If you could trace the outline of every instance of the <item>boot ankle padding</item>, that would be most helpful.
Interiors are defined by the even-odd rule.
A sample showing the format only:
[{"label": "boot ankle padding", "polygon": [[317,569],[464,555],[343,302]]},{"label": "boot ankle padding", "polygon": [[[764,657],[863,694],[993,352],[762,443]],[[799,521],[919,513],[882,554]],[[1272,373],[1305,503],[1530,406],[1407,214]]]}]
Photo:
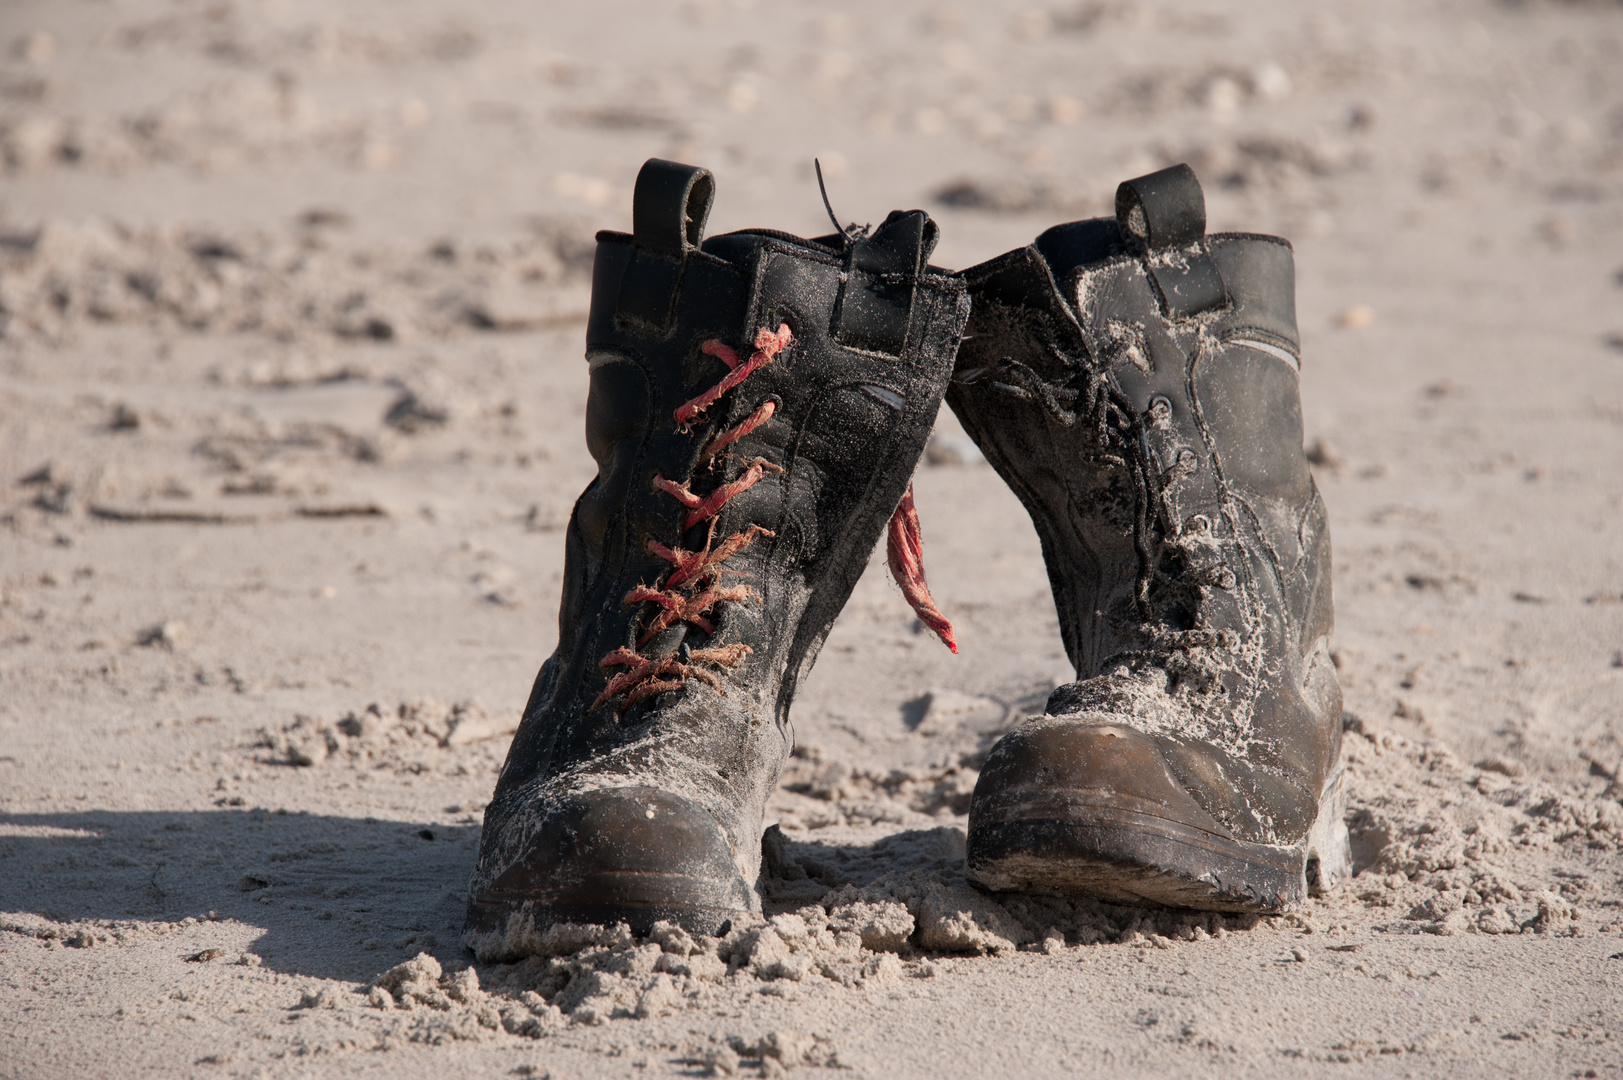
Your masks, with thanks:
[{"label": "boot ankle padding", "polygon": [[[1095,218],[1049,227],[1031,245],[963,271],[977,297],[1022,307],[1044,309],[1053,306],[1057,294],[1074,303],[1077,281],[1084,268],[1093,272],[1109,261],[1153,255],[1155,249],[1136,249],[1117,218]],[[1196,234],[1186,246],[1197,245],[1214,266],[1229,310],[1223,314],[1221,336],[1226,339],[1252,337],[1288,353],[1288,363],[1298,364],[1299,338],[1295,307],[1293,248],[1281,237],[1247,233],[1220,233],[1205,237]],[[1219,305],[1163,310],[1168,317],[1187,318]],[[1150,269],[1160,294],[1166,295],[1166,269],[1158,266]]]},{"label": "boot ankle padding", "polygon": [[1195,392],[1192,399],[1200,404],[1200,420],[1208,435],[1224,479],[1240,495],[1268,501],[1281,519],[1271,531],[1285,537],[1298,530],[1295,518],[1310,499],[1311,474],[1302,449],[1304,432],[1297,373],[1271,354],[1247,347],[1229,349],[1222,357],[1198,359],[1190,376]]},{"label": "boot ankle padding", "polygon": [[1206,244],[1212,259],[1220,271],[1230,297],[1231,311],[1223,316],[1220,336],[1225,340],[1242,340],[1250,336],[1287,352],[1286,362],[1299,369],[1300,343],[1295,306],[1293,247],[1284,238],[1248,233],[1224,233],[1211,235]]}]

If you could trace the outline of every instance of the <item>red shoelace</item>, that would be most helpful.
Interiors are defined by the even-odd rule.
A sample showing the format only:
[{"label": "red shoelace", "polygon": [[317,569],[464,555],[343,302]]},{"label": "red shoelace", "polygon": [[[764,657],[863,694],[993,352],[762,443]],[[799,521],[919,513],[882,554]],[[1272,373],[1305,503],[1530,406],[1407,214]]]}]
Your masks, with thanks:
[{"label": "red shoelace", "polygon": [[928,628],[956,655],[958,650],[953,629],[949,621],[933,600],[926,581],[922,560],[922,536],[911,483],[889,522],[887,544],[887,562],[892,575],[921,622]]},{"label": "red shoelace", "polygon": [[[760,595],[746,585],[722,586],[723,562],[747,548],[757,537],[775,535],[772,531],[753,524],[715,544],[715,518],[727,503],[782,467],[758,457],[750,459],[741,475],[701,497],[690,490],[690,481],[678,483],[656,475],[653,486],[677,499],[688,511],[683,520],[683,531],[710,522],[703,547],[691,552],[648,539],[647,549],[672,566],[658,586],[637,585],[624,596],[624,604],[654,604],[656,612],[638,639],[636,649],[621,646],[600,659],[600,668],[624,668],[610,678],[589,712],[620,696],[620,713],[648,697],[682,688],[686,680],[695,679],[721,692],[720,680],[706,666],[724,670],[739,667],[753,650],[745,644],[679,650],[659,659],[639,651],[663,631],[682,621],[709,635],[715,633],[714,608],[721,603],[758,599]],[[921,533],[910,487],[889,524],[888,561],[892,573],[919,618],[956,654],[957,648],[950,624],[933,602],[923,575]],[[793,336],[786,322],[775,331],[763,328],[755,336],[753,353],[746,359],[718,340],[705,341],[700,351],[723,360],[730,371],[718,384],[674,410],[678,432],[690,431],[706,410],[791,344]],[[776,412],[776,403],[768,400],[738,424],[712,438],[701,453],[701,461],[712,464],[729,447],[767,422]]]}]

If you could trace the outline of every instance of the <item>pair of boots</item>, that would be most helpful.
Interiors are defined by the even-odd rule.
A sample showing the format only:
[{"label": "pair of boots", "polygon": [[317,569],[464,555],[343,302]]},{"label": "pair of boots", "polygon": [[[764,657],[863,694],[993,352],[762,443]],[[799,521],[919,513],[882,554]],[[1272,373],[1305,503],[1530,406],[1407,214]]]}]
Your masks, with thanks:
[{"label": "pair of boots", "polygon": [[541,669],[487,812],[464,938],[484,960],[532,953],[555,924],[625,924],[642,933],[662,919],[706,935],[758,912],[763,814],[790,750],[789,704],[882,534],[889,533],[890,568],[922,620],[951,646],[951,629],[925,588],[910,482],[943,398],[1030,513],[1041,540],[1067,653],[1079,677],[991,750],[970,802],[966,875],[978,887],[1232,911],[1279,912],[1349,872],[1339,755],[1340,693],[1327,645],[1332,624],[1329,531],[1302,449],[1292,249],[1277,237],[1205,233],[1204,198],[1192,170],[1182,165],[1121,184],[1114,217],[1055,226],[1026,247],[955,275],[928,265],[938,228],[922,211],[894,212],[877,228],[808,239],[763,229],[703,238],[714,186],[706,170],[654,159],[636,180],[632,233],[599,233],[587,338],[590,384],[585,435],[599,472],[577,502],[568,530],[558,649]]}]

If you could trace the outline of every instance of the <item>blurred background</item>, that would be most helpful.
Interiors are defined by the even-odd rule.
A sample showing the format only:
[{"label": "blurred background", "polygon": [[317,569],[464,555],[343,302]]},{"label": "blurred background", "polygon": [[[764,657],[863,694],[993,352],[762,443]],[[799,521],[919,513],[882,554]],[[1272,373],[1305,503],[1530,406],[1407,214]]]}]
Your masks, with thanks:
[{"label": "blurred background", "polygon": [[[936,262],[959,268],[1023,243],[1055,221],[1108,212],[1117,181],[1180,160],[1204,178],[1213,228],[1284,233],[1297,244],[1308,444],[1337,530],[1342,623],[1350,697],[1367,710],[1418,714],[1475,746],[1542,717],[1513,661],[1530,639],[1599,671],[1623,648],[1614,598],[1623,594],[1623,545],[1617,545],[1623,418],[1623,15],[1618,3],[1376,0],[1312,4],[1102,0],[1057,4],[794,4],[752,0],[584,4],[176,0],[12,0],[0,10],[0,457],[14,529],[61,537],[126,519],[237,520],[308,510],[308,528],[509,523],[555,531],[591,470],[577,431],[584,377],[577,363],[593,229],[628,227],[632,180],[651,154],[707,165],[719,178],[711,231],[759,225],[813,234],[827,229],[811,166],[819,157],[842,221],[877,222],[893,207],[925,207],[943,223]],[[967,612],[1005,605],[980,659],[947,670],[933,657],[911,682],[1043,680],[1060,661],[1042,575],[1025,521],[946,416],[929,461],[949,468],[920,489],[938,593]],[[424,560],[502,611],[531,604],[497,633],[522,643],[502,660],[500,700],[516,709],[533,664],[550,646],[558,540],[509,529],[504,554]],[[316,666],[366,650],[371,615],[326,610],[299,632],[333,638],[305,652]],[[370,571],[302,570],[299,592],[374,587],[378,604],[400,602],[382,562]],[[186,606],[158,562],[145,566],[143,618],[159,626]],[[483,655],[425,668],[466,694],[495,676]],[[1412,704],[1428,681],[1468,682],[1493,705]],[[1614,697],[1558,671],[1539,694]],[[389,684],[425,667],[379,657],[365,670]],[[185,617],[193,626],[235,617],[213,606]],[[989,550],[1008,578],[970,569]]]},{"label": "blurred background", "polygon": [[8,219],[27,226],[47,216],[110,216],[133,223],[196,219],[234,228],[286,229],[311,210],[336,212],[356,235],[405,241],[444,235],[479,241],[508,237],[537,217],[572,216],[591,226],[622,224],[637,165],[653,153],[707,164],[721,179],[714,227],[822,228],[810,161],[821,156],[840,213],[866,219],[896,206],[923,205],[951,221],[941,254],[952,265],[979,260],[1047,221],[1104,209],[1117,181],[1175,159],[1193,162],[1213,189],[1213,225],[1276,229],[1304,239],[1347,231],[1377,195],[1385,204],[1385,229],[1400,229],[1489,185],[1511,184],[1539,203],[1527,212],[1549,243],[1579,242],[1620,162],[1616,3],[1385,2],[1213,4],[1108,0],[1056,5],[911,3],[798,5],[757,0],[574,4],[176,0],[12,1],[0,15],[8,49],[0,93]]},{"label": "blurred background", "polygon": [[[510,714],[551,641],[562,522],[592,470],[577,433],[585,379],[578,361],[594,229],[627,227],[634,174],[651,154],[708,165],[719,179],[711,231],[759,225],[813,234],[827,228],[811,165],[820,158],[841,220],[872,223],[897,206],[928,208],[944,227],[936,261],[956,268],[1000,254],[1060,220],[1108,212],[1118,180],[1185,160],[1204,178],[1213,228],[1282,232],[1297,244],[1308,445],[1338,538],[1342,668],[1351,706],[1483,752],[1510,750],[1574,770],[1573,732],[1620,756],[1617,682],[1622,598],[1623,253],[1623,10],[1617,3],[1375,0],[1314,4],[1104,0],[1059,4],[792,4],[753,0],[583,4],[177,0],[11,0],[0,13],[0,464],[12,540],[56,568],[12,574],[1,614],[39,617],[10,636],[13,685],[107,667],[101,652],[122,647],[131,659],[81,694],[236,682],[320,698],[326,684],[424,686],[451,699],[479,692]],[[855,661],[862,633],[911,644],[911,625],[881,582],[867,582],[831,652],[851,669],[813,682],[802,716],[886,715],[934,685],[1021,701],[1065,675],[1033,535],[1011,500],[946,415],[919,484],[935,586],[972,646],[958,665],[922,653],[880,676]],[[70,549],[103,543],[128,572],[104,572],[75,604],[45,585],[95,568]],[[263,632],[280,642],[257,676],[236,643]],[[299,525],[210,532],[209,525],[289,520]]]}]

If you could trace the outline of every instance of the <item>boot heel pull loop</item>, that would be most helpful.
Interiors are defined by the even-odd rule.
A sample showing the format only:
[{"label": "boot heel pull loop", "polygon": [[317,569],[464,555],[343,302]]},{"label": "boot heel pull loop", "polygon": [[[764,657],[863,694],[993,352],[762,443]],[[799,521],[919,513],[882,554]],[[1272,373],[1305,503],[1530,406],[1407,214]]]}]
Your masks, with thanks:
[{"label": "boot heel pull loop", "polygon": [[1192,168],[1185,163],[1120,183],[1116,195],[1116,217],[1123,234],[1136,240],[1152,251],[1170,247],[1185,247],[1202,239],[1205,233],[1206,213],[1203,192]]},{"label": "boot heel pull loop", "polygon": [[707,169],[650,157],[639,171],[634,190],[633,235],[637,247],[680,258],[699,246],[714,195],[713,175]]},{"label": "boot heel pull loop", "polygon": [[1116,194],[1117,223],[1123,237],[1141,247],[1151,257],[1162,251],[1190,251],[1168,260],[1155,259],[1146,269],[1158,292],[1164,314],[1173,319],[1186,318],[1229,304],[1229,297],[1222,275],[1203,243],[1206,219],[1203,191],[1193,170],[1186,164],[1181,164],[1121,183]]},{"label": "boot heel pull loop", "polygon": [[651,157],[640,170],[634,190],[632,255],[621,283],[616,306],[617,317],[667,333],[680,289],[687,256],[699,247],[714,193],[714,180],[709,170]]}]

